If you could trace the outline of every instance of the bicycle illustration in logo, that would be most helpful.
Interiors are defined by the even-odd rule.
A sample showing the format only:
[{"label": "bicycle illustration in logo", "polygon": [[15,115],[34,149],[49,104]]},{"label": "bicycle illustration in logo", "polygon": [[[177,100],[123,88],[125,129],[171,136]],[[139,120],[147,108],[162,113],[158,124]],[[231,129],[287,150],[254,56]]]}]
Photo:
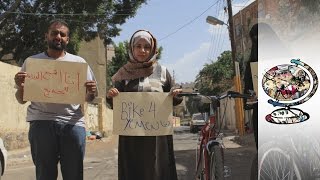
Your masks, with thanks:
[{"label": "bicycle illustration in logo", "polygon": [[[268,140],[260,145],[258,149],[258,180],[313,180],[320,179],[320,154],[319,150],[320,146],[319,136],[303,129],[299,126],[293,126],[289,129],[282,126],[277,133],[268,135]],[[267,102],[277,108],[265,117],[267,122],[275,124],[293,124],[307,121],[311,116],[307,113],[296,107],[302,104],[309,100],[315,93],[318,87],[318,79],[314,70],[308,65],[298,59],[292,59],[289,64],[284,64],[275,66],[268,70],[264,75],[262,81],[263,90],[270,98]]]},{"label": "bicycle illustration in logo", "polygon": [[310,115],[300,109],[296,108],[292,108],[292,106],[296,106],[301,104],[309,100],[315,93],[318,87],[318,80],[317,76],[315,72],[310,66],[303,62],[298,59],[292,59],[290,62],[293,64],[284,64],[273,67],[266,72],[263,77],[262,82],[263,90],[271,98],[267,102],[275,107],[282,107],[275,110],[266,116],[265,118],[267,122],[278,124],[291,124],[303,122],[309,119]]}]

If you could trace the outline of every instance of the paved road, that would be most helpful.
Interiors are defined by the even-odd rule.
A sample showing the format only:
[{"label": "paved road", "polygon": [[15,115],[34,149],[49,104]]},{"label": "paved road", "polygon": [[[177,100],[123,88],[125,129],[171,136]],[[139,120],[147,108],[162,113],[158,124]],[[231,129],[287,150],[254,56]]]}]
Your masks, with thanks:
[{"label": "paved road", "polygon": [[[114,137],[104,138],[101,142],[100,140],[90,141],[87,142],[87,150],[84,163],[84,180],[117,180],[117,136],[112,136]],[[246,136],[239,140],[245,145],[242,146],[232,141],[233,137],[231,133],[225,133],[229,136],[223,139],[226,147],[225,152],[225,165],[231,168],[231,176],[225,180],[249,180],[251,162],[255,149],[252,135]],[[196,151],[197,138],[197,134],[191,134],[188,127],[175,128],[174,143],[176,161],[179,180],[194,180]],[[26,149],[13,152],[9,152],[9,165],[2,180],[34,180],[35,178],[34,167],[31,161],[30,152]],[[59,171],[59,180],[62,180],[61,176]]]},{"label": "paved road", "polygon": [[[225,132],[225,136],[223,140],[226,148],[224,151],[225,165],[231,169],[231,176],[224,178],[227,180],[250,180],[250,170],[253,157],[256,152],[254,141],[253,134],[248,134],[242,137],[235,136],[232,132]],[[195,180],[196,158],[196,147],[198,135],[189,133],[189,127],[180,127],[175,129],[174,144],[178,177],[179,175],[179,180]]]}]

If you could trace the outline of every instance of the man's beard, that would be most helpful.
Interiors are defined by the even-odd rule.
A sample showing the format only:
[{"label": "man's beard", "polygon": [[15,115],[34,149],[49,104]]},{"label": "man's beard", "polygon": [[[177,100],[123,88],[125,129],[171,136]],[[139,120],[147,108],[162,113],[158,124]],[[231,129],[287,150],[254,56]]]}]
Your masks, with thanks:
[{"label": "man's beard", "polygon": [[60,44],[57,43],[53,41],[49,41],[48,44],[48,45],[50,49],[59,50],[65,50],[66,48],[66,43],[61,42]]}]

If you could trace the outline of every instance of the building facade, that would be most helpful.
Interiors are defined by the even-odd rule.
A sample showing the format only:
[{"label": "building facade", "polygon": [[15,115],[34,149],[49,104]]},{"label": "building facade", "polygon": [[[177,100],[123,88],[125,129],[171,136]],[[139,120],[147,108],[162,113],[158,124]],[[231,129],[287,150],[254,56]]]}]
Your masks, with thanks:
[{"label": "building facade", "polygon": [[249,34],[251,28],[254,24],[258,23],[258,5],[257,1],[252,2],[252,3],[241,10],[236,14],[233,16],[234,26],[234,33],[236,53],[237,60],[243,59],[245,63],[248,59],[250,54],[251,48],[251,40]]}]

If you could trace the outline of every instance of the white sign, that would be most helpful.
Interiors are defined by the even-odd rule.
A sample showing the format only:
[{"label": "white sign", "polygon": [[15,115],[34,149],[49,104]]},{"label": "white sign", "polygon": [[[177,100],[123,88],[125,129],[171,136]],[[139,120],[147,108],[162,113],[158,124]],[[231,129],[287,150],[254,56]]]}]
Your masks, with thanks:
[{"label": "white sign", "polygon": [[119,135],[138,136],[149,136],[172,135],[173,133],[173,122],[172,115],[173,107],[172,103],[173,101],[173,97],[167,93],[151,92],[120,92],[118,96],[114,97],[113,102],[113,134]]},{"label": "white sign", "polygon": [[85,98],[86,90],[85,85],[87,74],[87,64],[83,63],[63,61],[38,59],[28,58],[26,61],[26,68],[27,76],[25,80],[24,94],[23,101],[45,102],[52,103],[75,104],[81,104],[85,102]]}]

